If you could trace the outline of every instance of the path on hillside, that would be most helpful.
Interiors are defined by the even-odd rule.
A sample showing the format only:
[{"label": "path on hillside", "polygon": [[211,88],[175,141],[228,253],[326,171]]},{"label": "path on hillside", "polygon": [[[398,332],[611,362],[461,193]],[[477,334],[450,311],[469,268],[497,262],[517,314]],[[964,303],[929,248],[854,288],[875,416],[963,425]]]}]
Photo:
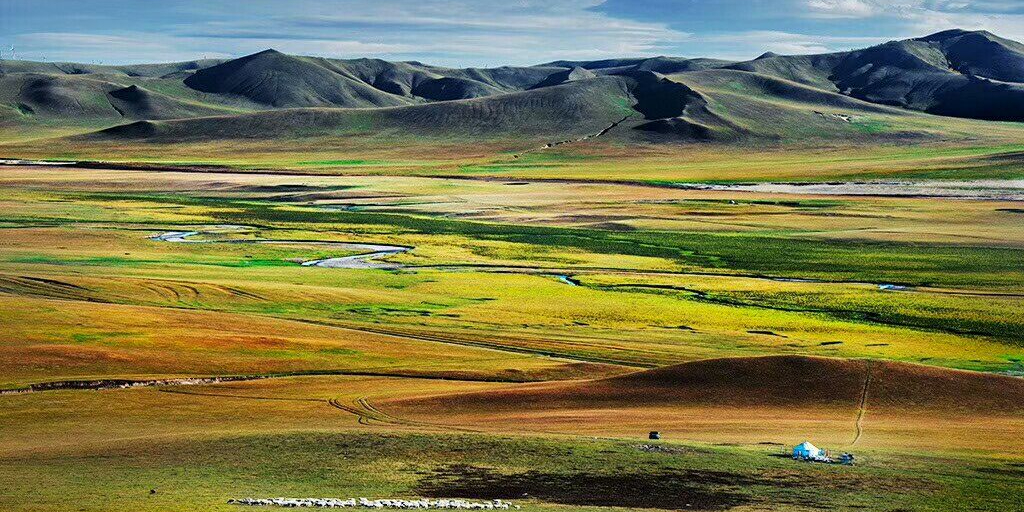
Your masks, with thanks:
[{"label": "path on hillside", "polygon": [[611,130],[617,127],[624,122],[634,116],[630,114],[617,121],[613,122],[598,132],[586,135],[576,139],[570,139],[552,142],[548,143],[541,147],[530,150],[526,150],[521,153],[514,154],[512,158],[517,159],[528,153],[542,151],[567,144],[574,143],[583,142],[601,137],[608,134]]},{"label": "path on hillside", "polygon": [[336,398],[325,399],[321,398],[284,397],[260,395],[250,395],[235,393],[200,392],[170,389],[161,389],[160,392],[172,394],[244,400],[298,402],[323,404],[356,416],[359,424],[369,426],[379,425],[413,427],[433,429],[442,429],[446,431],[473,432],[482,432],[478,430],[463,427],[412,420],[401,419],[381,411],[369,403],[368,398],[364,396],[355,399],[350,404]]},{"label": "path on hillside", "polygon": [[337,398],[324,399],[320,398],[285,397],[219,392],[202,392],[173,389],[161,389],[160,392],[173,394],[206,397],[262,401],[273,401],[296,402],[323,404],[356,416],[359,424],[369,426],[380,425],[414,427],[434,429],[442,429],[447,431],[476,432],[480,431],[457,426],[437,424],[428,422],[401,419],[383,412],[370,404],[367,397],[360,397],[354,400],[349,404]]},{"label": "path on hillside", "polygon": [[870,360],[865,360],[865,378],[857,414],[855,429],[855,436],[850,446],[856,445],[862,436],[863,432],[863,422],[867,409],[868,399],[873,371],[873,362]]}]

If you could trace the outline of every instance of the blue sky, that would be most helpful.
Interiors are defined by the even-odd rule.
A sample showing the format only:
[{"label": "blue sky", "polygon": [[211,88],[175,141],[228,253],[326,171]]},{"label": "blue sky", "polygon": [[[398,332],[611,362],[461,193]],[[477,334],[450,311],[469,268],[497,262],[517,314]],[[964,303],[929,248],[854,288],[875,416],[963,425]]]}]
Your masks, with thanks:
[{"label": "blue sky", "polygon": [[345,58],[374,57],[395,60],[416,60],[450,66],[480,66],[533,64],[558,59],[594,59],[625,56],[677,55],[748,59],[767,51],[787,54],[816,53],[862,47],[890,40],[924,35],[949,28],[985,29],[1009,38],[1024,40],[1024,0],[428,0],[0,0],[0,43],[5,59],[12,44],[21,59],[116,63],[173,61],[207,57],[236,57],[272,47],[287,53]]}]

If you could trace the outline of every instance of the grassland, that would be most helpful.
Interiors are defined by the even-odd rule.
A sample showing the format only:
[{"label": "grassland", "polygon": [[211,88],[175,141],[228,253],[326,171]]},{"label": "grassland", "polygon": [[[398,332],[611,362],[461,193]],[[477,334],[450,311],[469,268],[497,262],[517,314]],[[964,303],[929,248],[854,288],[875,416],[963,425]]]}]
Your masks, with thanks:
[{"label": "grassland", "polygon": [[[227,500],[249,496],[510,499],[528,511],[703,510],[1002,511],[1024,509],[1020,489],[1024,474],[1024,124],[934,116],[922,110],[987,119],[1021,119],[1012,83],[1020,46],[989,34],[952,31],[847,54],[816,57],[766,56],[746,63],[668,58],[460,70],[414,63],[293,57],[270,50],[236,60],[121,66],[4,61],[0,76],[0,158],[76,161],[66,166],[0,164],[0,510],[62,512],[239,510]],[[805,440],[858,455],[855,467],[791,461],[787,448]],[[328,259],[344,269],[310,265]]]},{"label": "grassland", "polygon": [[[274,194],[274,185],[204,187],[212,179],[204,174],[152,175],[157,180],[196,180],[203,193],[156,190],[109,192],[101,178],[92,182],[90,191],[45,190],[74,170],[28,172],[23,179],[36,184],[8,202],[5,237],[6,289],[35,300],[74,299],[125,306],[182,308],[432,336],[591,361],[646,366],[708,357],[782,351],[851,357],[878,356],[964,368],[1010,370],[1021,360],[1016,311],[1022,276],[1014,214],[1002,203],[974,203],[973,219],[956,207],[915,199],[772,202],[761,196],[736,204],[698,192],[613,185],[509,187],[503,183],[361,178],[315,178],[325,184]],[[407,268],[396,272],[365,270],[331,272],[302,268],[296,262],[330,256],[332,249],[317,245],[161,244],[147,238],[160,232],[225,224],[253,226],[247,238],[388,243],[416,248],[391,259]],[[1000,241],[955,236],[962,228],[932,232],[935,217],[955,217],[962,223],[988,226]],[[871,230],[852,225],[824,232],[822,226],[840,227],[836,217],[876,224]],[[877,288],[886,283],[915,287],[912,291],[888,293]],[[582,188],[588,192],[580,205],[561,202]],[[556,275],[574,275],[582,286],[566,286]],[[126,181],[140,174],[124,171],[115,175]],[[288,181],[289,177],[260,177],[270,183]],[[511,189],[516,195],[503,201],[495,198]],[[25,282],[25,276],[59,283]],[[51,172],[50,185],[39,183]],[[894,230],[905,239],[892,241]]]},{"label": "grassland", "polygon": [[[4,425],[5,446],[0,474],[6,486],[0,502],[9,510],[63,510],[71,499],[80,510],[105,510],[124,507],[140,510],[178,510],[184,508],[237,510],[225,500],[243,495],[340,496],[454,496],[510,498],[527,510],[606,510],[610,507],[667,509],[810,510],[815,508],[889,510],[894,506],[917,510],[947,510],[950,505],[1000,511],[1019,504],[1020,459],[988,455],[913,449],[857,448],[862,464],[851,469],[796,463],[780,455],[784,446],[750,443],[726,444],[696,441],[659,443],[656,451],[639,439],[469,433],[405,425],[360,425],[356,417],[328,405],[327,399],[350,400],[367,396],[376,401],[395,396],[489,389],[498,384],[350,377],[290,379],[182,389],[47,393],[10,397]],[[74,434],[65,429],[69,423],[79,428]]]},{"label": "grassland", "polygon": [[[936,367],[1012,374],[1024,370],[1022,220],[1017,202],[776,194],[672,188],[664,182],[863,177],[1020,177],[1013,144],[982,148],[850,150],[794,155],[767,152],[736,162],[737,154],[691,147],[700,163],[678,160],[683,149],[639,149],[642,158],[633,166],[619,147],[594,145],[589,151],[507,157],[507,169],[488,156],[460,156],[440,162],[414,155],[349,158],[281,153],[278,169],[180,172],[27,167],[0,167],[0,389],[59,381],[227,376],[274,377],[253,381],[101,391],[58,391],[0,396],[5,406],[0,416],[0,508],[7,510],[183,510],[233,510],[226,499],[251,495],[512,497],[528,510],[604,510],[609,507],[706,510],[905,509],[944,510],[951,504],[981,510],[1004,510],[1019,503],[1019,414],[984,411],[975,417],[922,414],[902,427],[899,411],[868,408],[857,468],[799,464],[778,456],[785,446],[812,435],[838,450],[848,448],[858,401],[793,415],[793,409],[691,406],[579,408],[537,417],[520,408],[428,414],[406,404],[469,393],[519,394],[520,385],[575,388],[587,382],[651,368],[721,357],[784,355],[915,363]],[[321,242],[392,244],[414,249],[388,258],[391,270],[309,268],[300,262],[351,253]],[[204,243],[168,243],[152,238],[171,231],[202,231]],[[671,436],[652,451],[640,439],[661,423]],[[592,497],[557,489],[593,488]],[[155,158],[195,162],[184,154]]]}]

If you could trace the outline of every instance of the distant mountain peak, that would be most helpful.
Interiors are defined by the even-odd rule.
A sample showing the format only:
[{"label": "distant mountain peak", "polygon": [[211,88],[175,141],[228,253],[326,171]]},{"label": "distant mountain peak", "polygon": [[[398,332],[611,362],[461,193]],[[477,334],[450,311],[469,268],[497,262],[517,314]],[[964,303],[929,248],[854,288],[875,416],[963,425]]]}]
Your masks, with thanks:
[{"label": "distant mountain peak", "polygon": [[988,38],[995,38],[996,36],[990,32],[983,30],[979,30],[973,31],[956,28],[942,31],[926,36],[917,39],[917,40],[931,42],[939,42],[967,35],[979,35]]}]

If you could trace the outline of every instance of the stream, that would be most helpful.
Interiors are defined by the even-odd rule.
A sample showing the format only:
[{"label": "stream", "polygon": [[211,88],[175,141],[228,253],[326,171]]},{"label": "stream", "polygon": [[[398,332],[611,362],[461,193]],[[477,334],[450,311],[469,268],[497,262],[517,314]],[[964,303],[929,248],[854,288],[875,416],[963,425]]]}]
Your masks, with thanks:
[{"label": "stream", "polygon": [[305,267],[314,267],[338,269],[393,269],[402,268],[399,264],[375,261],[382,258],[411,251],[413,247],[362,243],[298,240],[264,239],[195,240],[191,238],[200,235],[248,229],[243,226],[216,226],[215,230],[203,231],[175,231],[152,236],[150,240],[172,243],[203,244],[213,243],[279,245],[312,245],[333,247],[349,251],[356,251],[360,254],[339,257],[305,261],[301,265]]}]

